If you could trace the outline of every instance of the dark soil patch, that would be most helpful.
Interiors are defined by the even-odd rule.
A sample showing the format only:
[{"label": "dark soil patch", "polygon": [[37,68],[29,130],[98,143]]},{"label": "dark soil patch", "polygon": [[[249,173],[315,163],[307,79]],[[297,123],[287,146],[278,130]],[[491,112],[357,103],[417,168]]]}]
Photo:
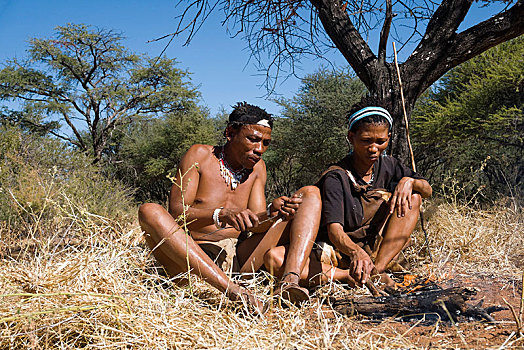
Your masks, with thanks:
[{"label": "dark soil patch", "polygon": [[[379,320],[357,315],[349,319],[356,321],[347,326],[358,329],[363,334],[370,331],[386,337],[392,348],[402,347],[402,343],[414,345],[418,348],[467,348],[472,349],[499,348],[524,349],[524,338],[518,339],[516,332],[517,328],[512,312],[508,309],[491,313],[496,323],[490,323],[463,317],[455,324],[443,319],[437,315],[431,314],[407,321],[395,317]],[[508,302],[518,314],[522,290],[522,281],[487,275],[470,276],[466,275],[456,275],[453,279],[439,283],[443,288],[462,287],[473,287],[479,290],[468,303],[474,306],[483,300],[482,307],[506,306],[504,299]]]}]

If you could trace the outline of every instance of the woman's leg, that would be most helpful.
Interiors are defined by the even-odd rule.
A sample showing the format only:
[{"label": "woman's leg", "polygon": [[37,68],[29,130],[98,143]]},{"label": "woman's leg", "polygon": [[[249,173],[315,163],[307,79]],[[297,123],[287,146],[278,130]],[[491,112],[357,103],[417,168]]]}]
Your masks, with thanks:
[{"label": "woman's leg", "polygon": [[398,217],[395,211],[388,219],[384,232],[382,241],[379,246],[375,262],[375,267],[378,273],[382,273],[385,271],[386,267],[403,248],[409,240],[418,220],[419,213],[421,202],[421,197],[417,194],[412,194],[412,209],[409,210],[404,217]]}]

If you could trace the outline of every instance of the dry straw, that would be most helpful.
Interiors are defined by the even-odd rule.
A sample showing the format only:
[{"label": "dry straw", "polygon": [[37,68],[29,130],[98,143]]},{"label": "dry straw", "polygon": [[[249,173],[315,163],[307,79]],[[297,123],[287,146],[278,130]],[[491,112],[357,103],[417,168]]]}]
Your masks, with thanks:
[{"label": "dry straw", "polygon": [[[251,317],[242,306],[231,302],[218,292],[192,275],[192,288],[177,286],[157,267],[143,241],[142,234],[133,216],[119,222],[90,213],[63,195],[60,204],[48,202],[58,214],[51,220],[30,220],[24,228],[0,225],[1,248],[0,271],[0,349],[77,349],[81,348],[118,349],[122,348],[155,349],[193,348],[198,349],[332,349],[362,349],[421,348],[416,337],[411,337],[414,327],[398,332],[398,322],[387,320],[378,325],[371,325],[366,321],[337,314],[321,302],[328,296],[359,295],[366,290],[348,291],[336,284],[330,284],[315,293],[318,297],[302,308],[282,307],[275,303],[264,318]],[[433,207],[430,222],[431,245],[435,255],[435,265],[424,265],[425,259],[419,233],[415,234],[415,244],[407,251],[407,257],[413,264],[414,271],[420,273],[438,273],[453,265],[457,272],[499,273],[509,277],[516,276],[516,263],[523,249],[523,214],[500,209],[481,211],[442,204]],[[247,281],[248,287],[264,300],[269,300],[272,281],[260,272],[255,279]],[[464,346],[460,338],[451,341],[436,337],[432,347],[440,348]],[[508,343],[515,341],[515,336]]]}]

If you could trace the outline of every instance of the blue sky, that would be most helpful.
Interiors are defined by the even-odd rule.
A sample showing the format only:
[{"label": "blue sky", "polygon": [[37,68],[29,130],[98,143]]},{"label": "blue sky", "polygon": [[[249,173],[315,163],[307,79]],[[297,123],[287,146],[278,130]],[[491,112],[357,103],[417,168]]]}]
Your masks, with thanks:
[{"label": "blue sky", "polygon": [[[109,0],[46,0],[0,0],[0,66],[7,58],[24,57],[28,39],[35,37],[52,37],[55,26],[70,23],[83,23],[123,32],[127,39],[125,43],[132,51],[152,56],[159,55],[167,42],[146,43],[147,41],[172,32],[176,24],[176,16],[179,10],[175,8],[176,0],[129,0],[125,1]],[[264,82],[264,75],[255,69],[254,64],[249,62],[250,52],[245,49],[246,44],[239,38],[230,38],[220,23],[221,17],[217,15],[210,17],[190,45],[183,47],[180,42],[182,38],[170,45],[165,54],[170,58],[176,58],[181,69],[187,69],[191,74],[192,83],[198,87],[202,95],[202,104],[208,107],[214,116],[223,106],[227,110],[238,101],[244,100],[265,107],[270,113],[279,114],[279,108],[275,103],[263,98],[267,91],[261,86]],[[276,93],[290,99],[301,85],[299,79],[291,77],[276,87]],[[318,69],[323,62],[308,60],[303,62],[299,75],[303,76]],[[487,17],[492,11],[485,9],[477,10],[467,17],[467,22],[476,22]],[[345,65],[345,60],[339,55],[335,53],[332,58],[337,66]]]}]

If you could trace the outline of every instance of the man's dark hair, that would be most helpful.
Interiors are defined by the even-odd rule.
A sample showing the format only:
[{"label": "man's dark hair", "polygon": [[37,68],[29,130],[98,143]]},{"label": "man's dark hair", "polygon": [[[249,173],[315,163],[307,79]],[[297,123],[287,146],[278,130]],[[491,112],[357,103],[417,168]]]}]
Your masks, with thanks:
[{"label": "man's dark hair", "polygon": [[229,116],[228,122],[228,126],[233,126],[234,128],[238,128],[243,125],[250,124],[256,124],[262,120],[267,120],[270,127],[274,126],[272,116],[263,109],[257,106],[252,105],[245,102],[238,102]]}]

